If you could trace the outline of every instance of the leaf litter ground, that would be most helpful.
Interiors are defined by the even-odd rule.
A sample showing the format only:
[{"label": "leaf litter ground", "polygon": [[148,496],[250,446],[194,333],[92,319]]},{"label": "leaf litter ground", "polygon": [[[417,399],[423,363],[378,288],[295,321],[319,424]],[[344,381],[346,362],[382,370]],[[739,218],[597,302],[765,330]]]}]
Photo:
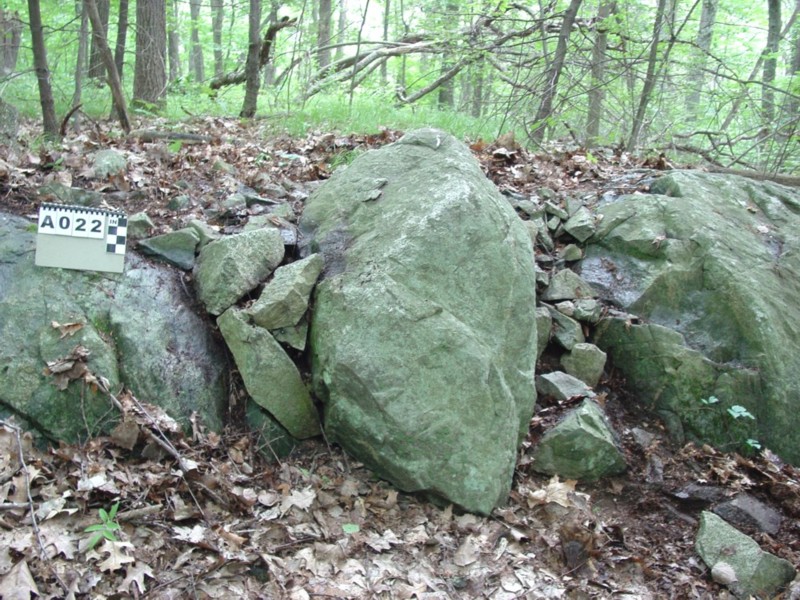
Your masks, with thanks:
[{"label": "leaf litter ground", "polygon": [[[614,373],[602,383],[601,398],[619,436],[630,467],[625,475],[588,484],[543,477],[532,470],[529,452],[541,434],[574,404],[542,400],[522,448],[509,503],[485,519],[399,492],[322,439],[302,443],[287,459],[269,462],[235,421],[223,434],[206,431],[199,422],[187,434],[155,407],[140,403],[131,392],[108,396],[122,422],[109,436],[94,438],[81,445],[41,448],[11,420],[0,421],[0,598],[458,598],[726,598],[693,550],[699,513],[714,501],[685,491],[699,485],[725,498],[744,490],[782,513],[782,528],[774,535],[744,528],[763,548],[800,566],[800,476],[767,450],[752,459],[693,445],[674,446],[658,421],[638,408]],[[34,216],[44,184],[55,183],[102,193],[111,205],[131,213],[146,209],[159,231],[168,231],[245,186],[264,196],[281,195],[300,212],[304,198],[337,167],[363,151],[398,139],[401,133],[387,130],[373,135],[312,134],[302,139],[271,135],[256,125],[209,118],[190,124],[203,139],[177,141],[150,135],[114,140],[97,131],[71,137],[58,147],[33,152],[23,146],[8,150],[0,164],[0,210]],[[543,187],[585,198],[644,190],[641,180],[651,167],[668,168],[662,156],[649,162],[610,149],[593,155],[578,148],[553,148],[547,155],[531,155],[507,135],[489,144],[475,139],[470,146],[486,172],[505,194],[524,196]],[[77,354],[58,382],[104,388],[101,374],[91,373],[91,358]],[[126,171],[98,178],[88,157],[97,149],[113,147],[128,159]],[[94,532],[118,502],[115,528],[89,549]],[[253,211],[226,214],[220,225],[234,231]],[[180,194],[189,202],[177,208],[169,202]],[[539,371],[550,368],[545,355]]]}]

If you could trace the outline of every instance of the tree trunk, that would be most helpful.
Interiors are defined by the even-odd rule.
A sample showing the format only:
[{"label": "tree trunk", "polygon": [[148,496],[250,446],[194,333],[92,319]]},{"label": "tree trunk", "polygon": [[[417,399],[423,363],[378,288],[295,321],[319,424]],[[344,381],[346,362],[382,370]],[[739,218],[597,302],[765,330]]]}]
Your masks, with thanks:
[{"label": "tree trunk", "polygon": [[336,48],[334,60],[337,61],[344,57],[344,47],[340,45],[345,43],[346,27],[347,23],[346,18],[346,0],[339,0],[338,10],[337,31],[336,42],[339,46]]},{"label": "tree trunk", "polygon": [[[796,25],[794,28],[792,51],[792,58],[788,70],[788,75],[795,91],[787,95],[784,111],[790,120],[793,120],[792,129],[797,130],[800,125],[798,122],[798,113],[800,113],[800,88],[798,81],[800,78],[800,25]],[[796,0],[798,8],[800,8],[800,0]]]},{"label": "tree trunk", "polygon": [[249,0],[250,11],[248,20],[249,24],[248,51],[245,71],[246,79],[245,96],[240,114],[244,118],[252,118],[256,114],[260,79],[260,71],[259,60],[261,47],[260,32],[261,4],[259,0]]},{"label": "tree trunk", "polygon": [[597,142],[599,135],[605,95],[605,68],[607,59],[608,23],[609,18],[616,13],[616,0],[604,0],[598,9],[597,30],[592,50],[591,71],[591,87],[588,93],[588,109],[586,129],[586,137],[584,142],[587,147],[593,147]]},{"label": "tree trunk", "polygon": [[[114,105],[122,128],[126,134],[130,132],[130,127],[125,100],[114,60],[107,43],[105,35],[94,36],[97,43],[97,48],[107,72]],[[94,0],[84,0],[84,10],[87,14],[92,25],[93,34],[104,31],[102,20],[99,14]]]},{"label": "tree trunk", "polygon": [[[74,88],[72,102],[72,108],[76,107],[81,104],[82,93],[85,71],[85,64],[89,43],[89,35],[88,16],[87,11],[81,2],[76,2],[76,13],[80,18],[80,29],[74,79]],[[79,131],[81,127],[81,122],[80,113],[74,115],[73,122],[75,131]]]},{"label": "tree trunk", "polygon": [[[390,12],[391,10],[391,0],[385,0],[384,7],[383,32],[383,41],[388,43],[389,39]],[[380,69],[380,73],[381,81],[384,85],[388,82],[387,61],[382,61]]]},{"label": "tree trunk", "polygon": [[115,47],[114,60],[120,82],[123,78],[124,62],[124,58],[128,25],[129,0],[119,0],[119,12],[117,33],[117,37]]},{"label": "tree trunk", "polygon": [[222,46],[222,33],[224,17],[223,0],[211,0],[212,18],[213,53],[214,59],[214,78],[221,78],[224,74],[224,66]]},{"label": "tree trunk", "polygon": [[703,0],[701,16],[698,32],[695,41],[695,45],[691,67],[692,71],[689,77],[689,93],[686,99],[686,113],[689,121],[694,122],[697,117],[697,111],[705,78],[705,70],[713,38],[713,33],[719,0]]},{"label": "tree trunk", "polygon": [[200,9],[201,7],[200,0],[190,0],[190,16],[191,20],[190,49],[189,66],[191,74],[196,82],[201,82],[205,79],[204,70],[203,49],[200,42],[198,25],[200,17]]},{"label": "tree trunk", "polygon": [[102,58],[99,51],[97,36],[102,35],[103,39],[107,41],[107,35],[109,20],[110,4],[110,0],[96,0],[96,6],[103,27],[102,34],[97,33],[93,33],[88,76],[94,79],[101,79],[105,77],[105,71]]},{"label": "tree trunk", "polygon": [[659,46],[662,36],[662,30],[664,23],[664,15],[668,0],[658,0],[653,33],[653,37],[650,50],[646,75],[637,110],[634,120],[630,137],[627,146],[627,151],[632,151],[637,145],[652,92],[655,86],[658,63],[658,54]]},{"label": "tree trunk", "polygon": [[[437,101],[439,108],[453,109],[454,105],[454,80],[451,76],[441,84],[438,90],[438,99]],[[458,5],[451,0],[448,0],[444,8],[443,20],[444,22],[443,29],[451,31],[456,30],[459,24]],[[440,78],[443,77],[453,69],[454,64],[452,52],[446,49],[442,55],[442,60],[440,68]]]},{"label": "tree trunk", "polygon": [[136,56],[133,89],[133,101],[144,105],[159,108],[163,106],[166,90],[166,10],[165,0],[137,0]]},{"label": "tree trunk", "polygon": [[171,13],[168,22],[168,51],[169,73],[169,82],[177,81],[182,76],[182,72],[180,56],[180,44],[179,23],[178,0],[170,0],[170,9]]},{"label": "tree trunk", "polygon": [[34,66],[37,78],[41,106],[42,110],[44,135],[49,138],[58,138],[58,123],[56,119],[55,108],[50,81],[50,76],[48,67],[39,0],[28,0],[29,21],[34,59]]},{"label": "tree trunk", "polygon": [[2,40],[2,56],[0,62],[0,76],[5,76],[15,72],[19,50],[21,43],[21,33],[23,28],[23,24],[19,17],[18,13],[11,14],[0,9],[0,37]]},{"label": "tree trunk", "polygon": [[322,70],[328,67],[331,62],[331,51],[329,47],[332,39],[331,30],[332,11],[331,0],[319,0],[318,7],[317,38],[317,56],[319,69]]},{"label": "tree trunk", "polygon": [[569,38],[576,16],[583,0],[571,0],[570,4],[565,13],[561,25],[554,58],[546,75],[546,84],[540,105],[534,120],[534,130],[530,133],[531,140],[537,143],[541,143],[548,125],[548,121],[552,113],[553,101],[557,92],[558,83],[566,56]]},{"label": "tree trunk", "polygon": [[772,128],[775,115],[775,105],[773,85],[775,80],[777,67],[777,55],[779,48],[781,25],[781,0],[767,0],[768,6],[768,31],[767,44],[765,51],[763,71],[762,104],[762,121],[765,132]]},{"label": "tree trunk", "polygon": [[481,57],[474,66],[471,109],[470,112],[472,117],[481,118],[484,104],[484,89],[485,77],[484,73],[485,65],[485,61]]}]

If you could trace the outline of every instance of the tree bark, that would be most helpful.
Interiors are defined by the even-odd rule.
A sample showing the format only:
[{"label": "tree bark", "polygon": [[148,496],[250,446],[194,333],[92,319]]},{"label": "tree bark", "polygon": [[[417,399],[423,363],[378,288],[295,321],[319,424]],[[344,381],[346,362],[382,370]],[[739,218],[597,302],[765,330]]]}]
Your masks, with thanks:
[{"label": "tree bark", "polygon": [[59,125],[56,119],[55,108],[50,80],[50,76],[47,59],[39,0],[28,0],[29,21],[34,59],[34,68],[36,73],[43,119],[43,128],[45,136],[49,138],[57,138]]},{"label": "tree bark", "polygon": [[181,78],[182,74],[182,69],[180,55],[179,13],[178,10],[178,0],[168,0],[170,13],[167,25],[168,66],[168,70],[169,74],[168,78],[170,82],[174,82]]},{"label": "tree bark", "polygon": [[345,40],[347,20],[346,7],[346,0],[339,0],[338,7],[337,32],[336,38],[337,48],[335,52],[334,60],[338,62],[343,56],[344,51],[343,46]]},{"label": "tree bark", "polygon": [[[85,65],[87,53],[89,45],[89,31],[88,14],[82,2],[76,2],[76,12],[80,19],[80,28],[74,78],[74,88],[72,102],[72,108],[79,106],[81,102],[85,71]],[[80,119],[80,113],[77,113],[73,122],[75,131],[79,131],[81,126]]]},{"label": "tree bark", "polygon": [[[454,75],[443,80],[438,89],[438,96],[437,103],[440,108],[453,109],[455,100],[454,89]],[[443,18],[444,24],[443,28],[447,33],[457,30],[459,24],[458,5],[450,0],[448,0],[444,7]],[[440,69],[440,80],[453,69],[454,63],[452,50],[446,47],[442,55],[442,59]]]},{"label": "tree bark", "polygon": [[15,72],[19,50],[21,43],[21,33],[23,28],[23,24],[19,17],[18,13],[11,14],[0,9],[0,38],[2,38],[2,59],[0,62],[0,76],[8,75]]},{"label": "tree bark", "polygon": [[768,33],[764,59],[762,97],[762,123],[765,131],[772,127],[775,116],[775,103],[773,85],[775,80],[777,67],[777,55],[779,48],[781,24],[781,0],[767,0],[768,6]]},{"label": "tree bark", "polygon": [[608,43],[607,24],[608,19],[616,13],[616,0],[605,0],[600,5],[597,18],[598,22],[595,39],[592,49],[591,74],[591,87],[588,93],[588,109],[586,129],[586,137],[584,142],[587,147],[593,147],[598,140],[605,96],[605,70],[607,58],[606,52]]},{"label": "tree bark", "polygon": [[[383,35],[382,40],[387,43],[389,39],[390,11],[391,11],[391,0],[385,0],[384,4],[383,27]],[[381,64],[380,71],[381,82],[385,85],[388,81],[387,61],[383,61]]]},{"label": "tree bark", "polygon": [[90,55],[90,61],[88,73],[88,77],[95,79],[102,79],[105,75],[105,70],[98,45],[97,37],[101,35],[106,41],[109,21],[110,5],[110,0],[95,0],[97,9],[102,25],[102,34],[93,33],[92,40],[92,45]]},{"label": "tree bark", "polygon": [[166,91],[166,11],[165,0],[137,0],[136,55],[133,88],[133,100],[145,106],[160,108],[164,103]]},{"label": "tree bark", "polygon": [[212,18],[212,28],[214,67],[214,78],[221,78],[224,74],[224,63],[222,47],[222,33],[224,17],[223,0],[211,0]]},{"label": "tree bark", "polygon": [[[108,74],[108,78],[114,104],[122,129],[126,134],[130,132],[130,127],[125,100],[114,60],[106,41],[105,35],[95,36],[97,47]],[[103,32],[103,24],[97,10],[95,0],[84,0],[84,8],[92,25],[93,33],[99,31]]]},{"label": "tree bark", "polygon": [[201,7],[200,0],[190,0],[190,16],[191,22],[189,67],[193,77],[196,82],[201,82],[205,80],[203,49],[200,42],[198,25],[200,17],[200,9]]},{"label": "tree bark", "polygon": [[569,38],[576,16],[583,0],[571,0],[570,4],[565,13],[562,22],[554,57],[546,76],[546,85],[538,111],[534,119],[534,129],[530,135],[531,140],[537,143],[541,143],[548,125],[548,121],[552,113],[553,101],[557,92],[558,83],[566,56]]},{"label": "tree bark", "polygon": [[124,66],[124,57],[126,45],[126,41],[128,26],[129,0],[119,0],[119,11],[117,35],[115,46],[114,60],[120,82],[123,78]]},{"label": "tree bark", "polygon": [[246,85],[245,96],[240,114],[244,118],[254,118],[257,108],[257,102],[260,85],[260,69],[259,62],[261,46],[260,39],[261,0],[249,0],[250,11],[248,20],[249,24],[248,51],[245,72]]},{"label": "tree bark", "polygon": [[713,39],[713,34],[719,0],[703,0],[702,5],[701,17],[698,31],[695,41],[695,47],[693,52],[692,71],[689,77],[689,93],[686,99],[686,111],[689,122],[695,121],[697,117],[697,112],[701,94],[705,79],[705,70]]},{"label": "tree bark", "polygon": [[332,37],[332,30],[331,26],[332,16],[332,11],[331,0],[318,0],[317,44],[317,53],[318,65],[320,69],[325,69],[330,65],[331,59],[331,54],[330,45]]}]

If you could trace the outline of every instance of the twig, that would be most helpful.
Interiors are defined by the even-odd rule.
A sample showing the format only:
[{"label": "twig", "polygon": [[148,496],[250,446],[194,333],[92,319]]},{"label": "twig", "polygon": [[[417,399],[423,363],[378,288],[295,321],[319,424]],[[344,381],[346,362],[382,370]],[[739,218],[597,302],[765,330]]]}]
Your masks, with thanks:
[{"label": "twig", "polygon": [[160,512],[164,507],[160,504],[147,506],[118,513],[116,517],[118,521],[132,521]]},{"label": "twig", "polygon": [[[24,458],[24,451],[21,439],[21,432],[20,428],[4,420],[0,420],[0,424],[10,429],[14,432],[17,444],[20,468],[24,476],[27,498],[28,500],[27,507],[30,511],[31,523],[38,545],[40,558],[44,565],[49,565],[52,574],[64,592],[68,592],[68,588],[48,560],[47,554],[36,517],[33,499],[31,493],[31,483],[28,468]],[[24,504],[22,503],[13,503],[16,504]]]}]

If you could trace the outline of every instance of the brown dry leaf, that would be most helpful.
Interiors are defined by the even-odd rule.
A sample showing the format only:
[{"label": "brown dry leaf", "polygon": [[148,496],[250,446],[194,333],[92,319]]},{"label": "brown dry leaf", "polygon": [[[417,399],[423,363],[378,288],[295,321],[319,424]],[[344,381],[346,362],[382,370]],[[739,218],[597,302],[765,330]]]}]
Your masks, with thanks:
[{"label": "brown dry leaf", "polygon": [[132,450],[137,443],[140,431],[139,426],[133,419],[126,416],[115,426],[110,435],[111,441],[118,446],[127,450]]},{"label": "brown dry leaf", "polygon": [[552,502],[556,503],[566,508],[573,506],[573,501],[569,498],[570,494],[575,492],[576,480],[568,480],[561,482],[556,474],[551,479],[546,487],[527,494],[528,506],[531,508],[538,505],[543,505]]},{"label": "brown dry leaf", "polygon": [[458,566],[464,567],[475,563],[480,557],[480,546],[478,540],[472,535],[464,539],[454,555],[454,563]]},{"label": "brown dry leaf", "polygon": [[135,558],[128,553],[133,551],[133,546],[130,542],[118,541],[113,541],[105,539],[103,545],[99,548],[99,552],[92,552],[86,555],[88,559],[99,558],[104,553],[109,555],[98,564],[102,572],[112,572],[122,568],[126,564],[135,563]]},{"label": "brown dry leaf", "polygon": [[72,322],[64,324],[60,324],[55,320],[51,322],[51,327],[59,330],[61,335],[60,336],[60,340],[68,336],[72,336],[79,331],[84,327],[84,323],[78,322]]},{"label": "brown dry leaf", "polygon": [[285,497],[281,503],[280,511],[282,516],[289,511],[292,507],[296,507],[304,511],[311,507],[316,497],[316,493],[311,487],[307,487],[299,490],[292,490],[289,495]]},{"label": "brown dry leaf", "polygon": [[[126,576],[122,583],[118,586],[117,591],[124,594],[130,594],[136,597],[146,591],[146,587],[144,581],[145,576],[154,579],[154,575],[150,566],[140,561],[126,569]],[[135,585],[137,589],[131,589],[131,585]]]},{"label": "brown dry leaf", "polygon": [[39,596],[41,595],[25,560],[21,560],[4,576],[0,580],[0,597],[4,600],[30,600],[32,594]]}]

